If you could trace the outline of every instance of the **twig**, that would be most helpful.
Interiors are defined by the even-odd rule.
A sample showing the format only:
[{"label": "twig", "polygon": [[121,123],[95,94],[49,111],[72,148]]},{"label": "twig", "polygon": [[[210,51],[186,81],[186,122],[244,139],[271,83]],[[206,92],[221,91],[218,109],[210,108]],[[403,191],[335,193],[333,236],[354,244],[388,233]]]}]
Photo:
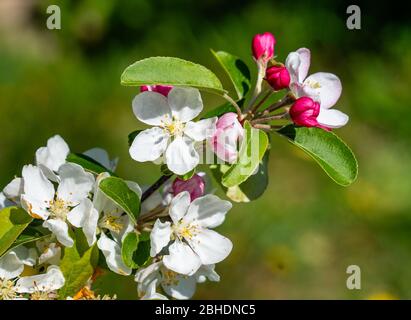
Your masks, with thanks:
[{"label": "twig", "polygon": [[242,112],[240,107],[238,105],[228,94],[224,93],[223,98],[225,99],[235,107],[238,117],[239,120],[241,120],[242,116]]},{"label": "twig", "polygon": [[258,111],[258,110],[270,96],[274,91],[270,89],[269,89],[266,95],[253,107],[248,112],[249,115],[254,116],[252,115]]},{"label": "twig", "polygon": [[170,179],[172,175],[163,175],[152,185],[143,193],[141,198],[141,202],[145,201],[146,199],[158,189],[169,179]]}]

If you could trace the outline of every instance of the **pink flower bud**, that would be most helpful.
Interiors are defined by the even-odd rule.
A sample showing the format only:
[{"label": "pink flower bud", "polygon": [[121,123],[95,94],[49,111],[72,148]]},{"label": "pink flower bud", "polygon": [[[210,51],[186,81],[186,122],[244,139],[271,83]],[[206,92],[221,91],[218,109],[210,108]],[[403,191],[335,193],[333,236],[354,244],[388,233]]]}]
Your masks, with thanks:
[{"label": "pink flower bud", "polygon": [[223,160],[230,163],[234,162],[237,158],[238,154],[238,143],[243,138],[244,130],[237,117],[237,114],[231,112],[225,114],[218,119],[216,126],[216,130],[214,134],[211,138],[211,148],[218,157]]},{"label": "pink flower bud", "polygon": [[274,37],[271,33],[267,32],[264,33],[255,35],[252,41],[252,52],[254,57],[256,61],[261,61],[266,64],[273,56],[274,54],[274,48],[275,42],[276,42]]},{"label": "pink flower bud", "polygon": [[151,91],[159,93],[167,97],[168,95],[168,94],[173,87],[174,86],[162,85],[145,85],[140,87],[140,91],[142,92],[147,91]]},{"label": "pink flower bud", "polygon": [[290,75],[286,67],[282,67],[275,66],[268,68],[266,72],[266,80],[271,86],[274,90],[278,91],[289,87],[290,81]]},{"label": "pink flower bud", "polygon": [[172,189],[174,196],[180,193],[181,192],[186,191],[190,193],[190,195],[191,201],[196,200],[195,199],[204,195],[205,187],[205,182],[203,178],[199,175],[198,174],[194,174],[191,178],[187,180],[183,180],[179,178],[175,179],[172,185]]},{"label": "pink flower bud", "polygon": [[317,121],[318,116],[320,111],[320,104],[312,99],[308,97],[302,97],[297,99],[294,104],[290,107],[289,113],[293,121],[296,125],[308,127],[318,127],[319,125]]}]

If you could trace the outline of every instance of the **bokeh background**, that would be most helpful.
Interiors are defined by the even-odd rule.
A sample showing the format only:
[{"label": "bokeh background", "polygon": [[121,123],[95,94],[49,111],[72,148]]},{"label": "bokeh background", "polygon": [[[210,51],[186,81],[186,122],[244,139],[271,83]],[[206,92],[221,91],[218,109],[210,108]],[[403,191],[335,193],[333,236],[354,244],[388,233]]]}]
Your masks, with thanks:
[{"label": "bokeh background", "polygon": [[[27,163],[31,163],[35,150],[54,134],[60,133],[77,153],[98,145],[121,157],[118,174],[146,185],[152,183],[159,175],[158,167],[134,162],[128,157],[127,134],[141,127],[131,112],[131,100],[138,90],[120,86],[120,74],[126,66],[139,59],[154,55],[176,56],[203,64],[225,79],[223,73],[211,56],[209,48],[228,51],[240,56],[255,71],[250,54],[250,41],[254,34],[270,30],[277,38],[276,55],[283,61],[288,52],[304,46],[312,50],[312,72],[327,71],[338,74],[343,82],[343,95],[338,104],[339,108],[350,115],[351,123],[337,132],[354,149],[361,168],[357,182],[347,188],[336,186],[311,160],[279,137],[273,137],[270,164],[270,185],[264,196],[251,204],[236,204],[219,231],[232,239],[235,245],[232,254],[216,268],[222,278],[221,283],[200,284],[195,298],[334,299],[411,298],[411,63],[411,29],[406,10],[393,2],[377,5],[373,2],[359,3],[362,13],[362,29],[353,31],[346,28],[347,4],[341,1],[246,1],[130,0],[108,1],[95,0],[73,1],[0,0],[0,185],[5,185]],[[106,275],[96,283],[102,292],[117,293],[120,298],[136,298],[136,284],[130,279]],[[361,266],[363,289],[350,291],[346,287],[346,267],[352,264]],[[46,29],[46,7],[57,3],[62,9],[62,30]],[[203,94],[208,109],[223,102],[214,96]]]}]

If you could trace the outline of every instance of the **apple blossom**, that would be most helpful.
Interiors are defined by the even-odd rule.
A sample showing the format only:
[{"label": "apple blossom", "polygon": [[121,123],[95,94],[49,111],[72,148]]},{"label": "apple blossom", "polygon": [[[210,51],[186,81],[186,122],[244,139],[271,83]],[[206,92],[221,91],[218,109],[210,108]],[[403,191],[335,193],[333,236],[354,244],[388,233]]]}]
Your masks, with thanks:
[{"label": "apple blossom", "polygon": [[141,86],[140,89],[141,92],[150,91],[159,93],[167,97],[173,86],[165,85],[147,85],[145,86]]},{"label": "apple blossom", "polygon": [[335,74],[321,72],[313,74],[307,77],[310,64],[311,55],[309,49],[301,48],[296,51],[289,54],[286,60],[286,65],[291,77],[290,89],[297,98],[307,96],[320,103],[320,110],[317,119],[319,125],[329,128],[338,128],[344,126],[350,118],[339,110],[331,109],[339,99],[342,91],[342,87],[340,79]]},{"label": "apple blossom", "polygon": [[201,96],[197,89],[187,88],[173,88],[169,93],[167,98],[156,92],[143,92],[136,96],[133,101],[133,109],[134,113],[139,120],[154,127],[140,132],[135,138],[129,150],[131,157],[135,160],[141,162],[158,160],[164,155],[165,162],[170,170],[175,173],[181,175],[193,170],[199,162],[199,155],[194,146],[194,142],[200,142],[210,137],[214,133],[217,119],[216,117],[201,120],[197,122],[190,121],[198,116],[203,108]]},{"label": "apple blossom", "polygon": [[203,178],[199,175],[198,174],[194,174],[190,179],[186,180],[181,179],[177,177],[174,181],[172,185],[172,190],[174,195],[176,195],[180,193],[181,192],[185,191],[189,192],[191,200],[192,201],[199,197],[203,196],[205,191],[205,182]]},{"label": "apple blossom", "polygon": [[273,57],[274,53],[274,48],[276,41],[274,37],[271,33],[267,32],[266,32],[262,34],[256,34],[253,39],[252,42],[252,50],[253,56],[256,61],[260,61],[264,64],[268,64],[266,63]]},{"label": "apple blossom", "polygon": [[228,112],[230,113],[226,113],[219,118],[216,125],[216,130],[210,140],[211,148],[214,152],[220,159],[230,163],[232,163],[237,159],[238,155],[238,146],[244,135],[244,130],[242,126],[239,121],[236,113]]},{"label": "apple blossom", "polygon": [[199,269],[201,265],[215,264],[225,259],[231,251],[232,245],[231,241],[214,231],[209,229],[217,227],[224,221],[226,213],[230,210],[232,206],[230,202],[221,200],[215,195],[206,195],[196,199],[190,203],[190,195],[186,190],[174,197],[170,205],[169,214],[171,218],[172,222],[162,222],[158,219],[155,223],[150,236],[151,242],[151,256],[153,257],[159,254],[163,249],[167,248],[168,253],[163,253],[163,263],[169,269],[181,274],[192,275]]},{"label": "apple blossom", "polygon": [[290,75],[286,67],[278,66],[272,66],[266,70],[266,80],[274,90],[278,91],[289,87],[290,81]]},{"label": "apple blossom", "polygon": [[320,111],[320,104],[312,99],[308,97],[302,97],[297,99],[290,109],[289,112],[291,118],[296,125],[310,127],[315,127],[319,126],[317,119]]}]

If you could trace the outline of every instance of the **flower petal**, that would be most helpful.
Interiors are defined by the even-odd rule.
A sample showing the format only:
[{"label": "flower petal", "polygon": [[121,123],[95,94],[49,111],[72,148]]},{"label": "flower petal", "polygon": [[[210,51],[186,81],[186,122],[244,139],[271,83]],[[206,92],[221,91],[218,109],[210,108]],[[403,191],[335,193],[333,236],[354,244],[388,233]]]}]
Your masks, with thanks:
[{"label": "flower petal", "polygon": [[53,265],[48,267],[47,272],[44,274],[35,275],[33,276],[23,277],[18,280],[16,284],[16,291],[19,293],[32,293],[36,291],[45,291],[43,292],[54,291],[59,289],[64,286],[65,281],[64,276],[59,267]]},{"label": "flower petal", "polygon": [[16,252],[12,251],[10,251],[10,252],[0,258],[0,279],[2,279],[7,280],[12,279],[18,276],[22,273],[24,269],[24,265],[22,261],[17,256]]},{"label": "flower petal", "polygon": [[16,204],[12,202],[6,198],[3,192],[0,192],[0,210],[8,207],[13,206]]},{"label": "flower petal", "polygon": [[38,166],[42,165],[51,170],[57,172],[60,166],[65,163],[67,156],[69,152],[69,147],[62,137],[58,135],[52,136],[47,142],[47,146],[39,148],[36,152],[36,163]]},{"label": "flower petal", "polygon": [[124,264],[121,255],[121,249],[120,245],[106,236],[104,232],[102,232],[100,237],[97,243],[98,248],[102,251],[106,259],[106,263],[110,270],[118,274],[123,275],[130,275],[132,270]]},{"label": "flower petal", "polygon": [[321,108],[319,114],[317,118],[317,122],[322,125],[329,128],[338,128],[344,126],[349,120],[349,116],[340,111],[335,109],[325,109]]},{"label": "flower petal", "polygon": [[183,300],[190,299],[194,295],[196,288],[196,278],[193,276],[188,277],[180,274],[175,274],[175,275],[172,281],[161,282],[162,287],[167,294],[176,299]]},{"label": "flower petal", "polygon": [[3,192],[6,197],[14,202],[18,202],[20,199],[20,197],[24,190],[23,182],[23,178],[14,178],[3,190]]},{"label": "flower petal", "polygon": [[86,172],[82,167],[76,164],[72,163],[66,163],[61,166],[59,170],[59,174],[61,181],[58,187],[57,192],[57,197],[70,203],[71,206],[77,205],[82,200],[86,198],[88,194],[93,188],[95,182],[94,177],[91,173]]},{"label": "flower petal", "polygon": [[193,119],[200,114],[203,108],[203,104],[202,99],[200,93],[198,89],[191,88],[187,88],[175,87],[169,92],[168,97],[168,103],[171,109],[172,116],[182,122],[187,122]]},{"label": "flower petal", "polygon": [[158,126],[162,125],[164,121],[171,121],[171,111],[169,106],[167,102],[167,98],[160,94],[156,92],[151,92],[147,91],[139,94],[133,99],[132,105],[133,111],[138,120],[149,125]]},{"label": "flower petal", "polygon": [[74,243],[73,239],[70,236],[68,232],[68,227],[67,223],[59,219],[49,219],[43,222],[43,227],[49,229],[56,237],[58,241],[62,244],[67,247],[72,247]]},{"label": "flower petal", "polygon": [[153,257],[157,255],[165,246],[167,246],[170,241],[172,229],[171,231],[171,223],[168,221],[162,223],[158,218],[154,225],[152,231],[150,235],[151,244],[151,248],[150,255]]},{"label": "flower petal", "polygon": [[199,232],[192,237],[186,239],[193,250],[200,258],[202,264],[212,264],[220,262],[228,256],[232,249],[232,242],[227,238],[212,230],[202,228]]},{"label": "flower petal", "polygon": [[129,150],[130,156],[135,160],[141,162],[149,161],[153,161],[159,158],[163,154],[167,147],[169,139],[169,134],[164,130],[158,127],[154,127],[149,129],[148,129],[141,132],[136,136]]},{"label": "flower petal", "polygon": [[182,219],[187,223],[195,222],[203,227],[213,228],[218,226],[222,224],[225,218],[226,213],[232,208],[232,204],[228,201],[222,200],[218,197],[211,194],[209,194],[202,197],[196,199],[189,205],[187,215]]},{"label": "flower petal", "polygon": [[187,244],[177,239],[169,248],[169,255],[165,255],[163,258],[163,264],[169,269],[178,273],[185,275],[192,275],[198,270],[201,265],[201,260]]},{"label": "flower petal", "polygon": [[213,264],[209,265],[202,265],[195,275],[198,283],[203,283],[208,279],[209,281],[218,282],[220,281],[220,277],[215,271],[215,265]]},{"label": "flower petal", "polygon": [[[328,109],[335,105],[339,98],[341,94],[342,90],[342,85],[340,79],[336,75],[329,73],[320,72],[310,75],[304,82],[304,87],[308,87],[314,89],[315,94],[319,96],[319,101],[322,108]],[[309,96],[315,100],[315,96]]]},{"label": "flower petal", "polygon": [[291,53],[287,56],[285,64],[288,71],[291,77],[291,83],[302,83],[307,76],[310,65],[310,50],[306,48],[301,48],[296,51]]},{"label": "flower petal", "polygon": [[61,247],[59,246],[55,243],[51,243],[46,247],[45,248],[43,252],[39,257],[38,262],[39,266],[41,264],[47,263],[52,265],[56,265],[59,264],[61,257]]},{"label": "flower petal", "polygon": [[27,248],[23,246],[19,246],[15,248],[12,251],[16,253],[17,256],[24,265],[33,266],[35,265],[38,256],[35,248]]},{"label": "flower petal", "polygon": [[118,158],[116,158],[112,160],[110,160],[109,155],[107,151],[101,148],[92,148],[82,153],[85,155],[93,159],[98,162],[106,168],[112,171],[115,171],[118,162]]},{"label": "flower petal", "polygon": [[208,138],[212,137],[216,130],[216,125],[218,118],[216,117],[212,117],[195,122],[189,121],[186,125],[184,131],[184,133],[194,140],[197,141],[202,141]]},{"label": "flower petal", "polygon": [[177,137],[168,147],[165,154],[166,158],[166,162],[169,169],[176,174],[182,175],[194,169],[198,165],[199,161],[199,156],[197,152],[194,147],[194,143],[188,139],[185,139],[181,137]]},{"label": "flower petal", "polygon": [[183,217],[186,214],[190,204],[190,193],[186,191],[183,191],[176,195],[171,202],[169,210],[169,214],[174,224],[177,224]]},{"label": "flower petal", "polygon": [[89,246],[91,246],[95,243],[96,239],[96,233],[99,215],[98,211],[93,207],[93,203],[89,199],[85,199],[80,202],[80,204],[74,208],[69,212],[67,216],[67,220],[73,225],[78,228],[82,228],[87,240]]}]

